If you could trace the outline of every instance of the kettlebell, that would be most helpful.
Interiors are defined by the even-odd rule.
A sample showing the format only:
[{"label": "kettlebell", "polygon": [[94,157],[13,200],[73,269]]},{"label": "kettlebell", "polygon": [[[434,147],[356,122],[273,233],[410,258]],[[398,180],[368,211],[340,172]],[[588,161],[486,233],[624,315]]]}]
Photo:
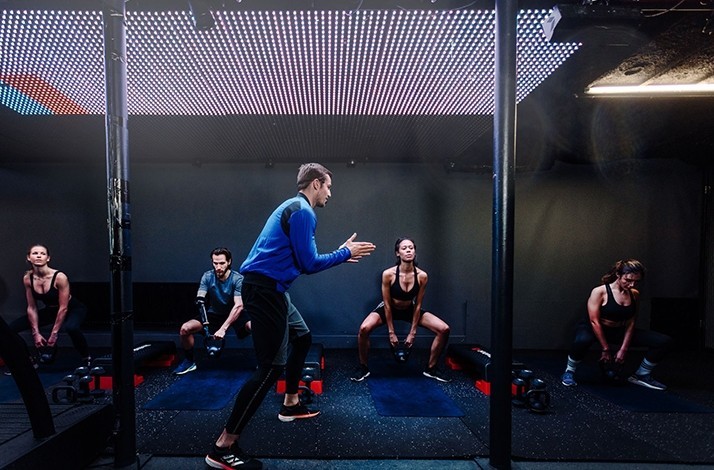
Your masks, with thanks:
[{"label": "kettlebell", "polygon": [[219,358],[223,349],[225,342],[225,338],[218,339],[213,336],[209,336],[204,339],[205,344],[206,352],[209,358],[214,359]]},{"label": "kettlebell", "polygon": [[52,389],[52,399],[53,403],[58,404],[71,404],[77,402],[77,392],[75,387],[70,385],[64,385],[62,386],[57,386]]},{"label": "kettlebell", "polygon": [[57,386],[52,389],[52,401],[56,404],[71,404],[77,402],[77,390],[74,385],[75,381],[78,377],[73,374],[68,374],[61,380],[66,384]]},{"label": "kettlebell", "polygon": [[56,346],[43,346],[39,348],[39,362],[45,365],[52,364],[55,360],[57,350]]},{"label": "kettlebell", "polygon": [[622,365],[615,362],[604,362],[602,361],[599,363],[600,367],[602,376],[604,381],[611,384],[621,384],[621,375]]},{"label": "kettlebell", "polygon": [[410,348],[405,345],[405,344],[401,342],[396,346],[392,346],[391,348],[393,355],[395,359],[398,363],[406,363],[409,357],[410,353]]},{"label": "kettlebell", "polygon": [[550,406],[550,395],[546,388],[545,382],[535,377],[531,382],[531,389],[526,393],[525,402],[529,411],[537,413],[545,413]]}]

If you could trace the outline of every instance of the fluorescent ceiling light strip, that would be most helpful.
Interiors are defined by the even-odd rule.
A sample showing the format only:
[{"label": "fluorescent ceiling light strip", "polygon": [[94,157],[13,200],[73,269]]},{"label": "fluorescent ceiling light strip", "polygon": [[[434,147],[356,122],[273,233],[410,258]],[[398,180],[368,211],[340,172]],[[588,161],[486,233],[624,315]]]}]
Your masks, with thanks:
[{"label": "fluorescent ceiling light strip", "polygon": [[680,94],[695,94],[699,95],[710,94],[714,95],[714,84],[705,84],[664,85],[645,85],[623,86],[597,86],[591,87],[586,90],[586,94],[591,95],[611,96],[624,95],[637,95],[650,96]]}]

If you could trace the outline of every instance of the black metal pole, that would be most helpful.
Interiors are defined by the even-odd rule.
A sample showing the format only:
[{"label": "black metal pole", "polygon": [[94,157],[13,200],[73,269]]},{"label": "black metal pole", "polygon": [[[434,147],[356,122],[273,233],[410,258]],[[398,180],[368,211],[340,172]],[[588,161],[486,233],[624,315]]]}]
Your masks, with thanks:
[{"label": "black metal pole", "polygon": [[114,468],[137,467],[133,351],[133,309],[131,267],[131,251],[129,197],[127,81],[125,0],[104,0],[103,18],[104,30],[104,51],[106,98],[106,151],[110,264],[110,293],[112,336],[112,357],[113,401],[115,408],[114,441]]},{"label": "black metal pole", "polygon": [[500,469],[511,469],[511,386],[513,303],[514,176],[515,172],[516,66],[517,0],[495,0],[495,89],[493,187],[492,254],[492,333],[491,338],[492,360],[492,372],[490,406],[490,466]]},{"label": "black metal pole", "polygon": [[696,349],[701,354],[707,346],[707,338],[706,331],[708,311],[712,309],[712,294],[714,290],[711,285],[714,262],[714,239],[712,231],[714,225],[712,223],[714,212],[711,200],[713,193],[712,189],[714,181],[714,164],[708,163],[702,166],[702,215],[700,240],[699,287],[699,304],[697,322],[698,331]]}]

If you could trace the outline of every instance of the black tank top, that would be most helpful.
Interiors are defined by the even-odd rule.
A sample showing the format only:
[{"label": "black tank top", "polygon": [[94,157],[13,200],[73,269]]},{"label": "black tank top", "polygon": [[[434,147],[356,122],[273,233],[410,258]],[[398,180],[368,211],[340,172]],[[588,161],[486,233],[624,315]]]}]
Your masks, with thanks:
[{"label": "black tank top", "polygon": [[600,318],[616,322],[620,322],[628,320],[634,317],[636,313],[636,301],[631,292],[630,291],[631,304],[627,306],[622,306],[615,301],[614,296],[609,284],[605,284],[608,297],[606,304],[600,307]]},{"label": "black tank top", "polygon": [[405,292],[401,287],[399,279],[399,265],[397,265],[396,270],[396,274],[395,281],[390,287],[390,294],[392,298],[397,300],[412,301],[415,299],[419,291],[419,285],[416,266],[414,266],[414,274],[415,282],[413,287],[409,292]]},{"label": "black tank top", "polygon": [[57,307],[59,304],[59,292],[55,285],[56,278],[60,271],[56,271],[53,276],[51,280],[49,288],[46,293],[38,293],[34,288],[34,276],[30,273],[31,288],[33,297],[36,301],[38,300],[42,301],[45,306],[50,307]]}]

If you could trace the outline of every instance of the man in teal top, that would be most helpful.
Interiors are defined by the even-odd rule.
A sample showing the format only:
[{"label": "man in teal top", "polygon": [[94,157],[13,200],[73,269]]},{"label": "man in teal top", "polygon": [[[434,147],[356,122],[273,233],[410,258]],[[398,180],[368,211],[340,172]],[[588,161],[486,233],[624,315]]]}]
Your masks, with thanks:
[{"label": "man in teal top", "polygon": [[[221,247],[212,250],[211,255],[213,269],[205,272],[201,279],[197,294],[197,304],[206,303],[207,318],[209,323],[209,330],[217,340],[224,339],[228,328],[233,328],[239,339],[248,336],[250,326],[246,315],[239,320],[243,307],[241,292],[243,277],[238,272],[231,270],[232,256],[230,250]],[[201,332],[203,328],[202,319],[199,313],[196,318],[190,319],[181,326],[180,333],[180,341],[185,357],[175,370],[173,374],[182,375],[197,369],[194,354],[194,334]]]}]

